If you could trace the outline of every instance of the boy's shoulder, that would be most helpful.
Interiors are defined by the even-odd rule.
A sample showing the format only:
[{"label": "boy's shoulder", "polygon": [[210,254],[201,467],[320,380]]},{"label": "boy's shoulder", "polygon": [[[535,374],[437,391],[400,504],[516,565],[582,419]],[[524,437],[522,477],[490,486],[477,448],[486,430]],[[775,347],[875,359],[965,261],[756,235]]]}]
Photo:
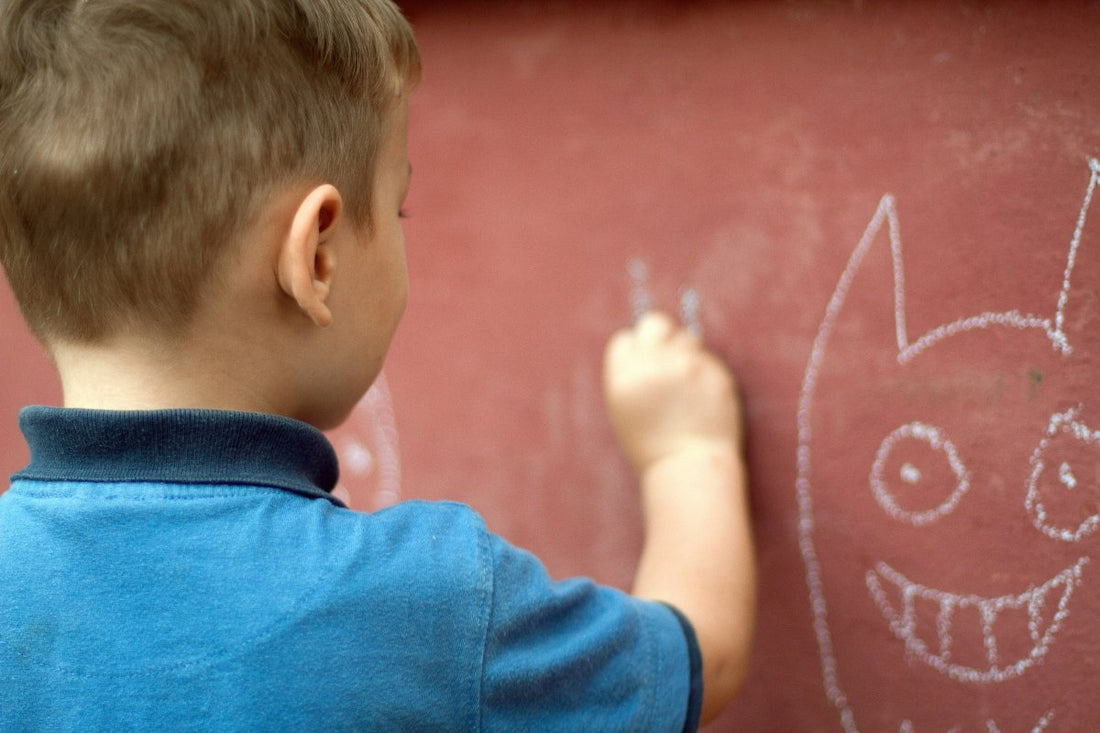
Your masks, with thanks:
[{"label": "boy's shoulder", "polygon": [[370,548],[356,548],[360,552],[382,552],[392,558],[414,565],[446,568],[453,578],[458,565],[491,563],[491,535],[482,516],[468,505],[449,501],[407,500],[373,513],[344,512],[345,519],[354,526],[354,530]]}]

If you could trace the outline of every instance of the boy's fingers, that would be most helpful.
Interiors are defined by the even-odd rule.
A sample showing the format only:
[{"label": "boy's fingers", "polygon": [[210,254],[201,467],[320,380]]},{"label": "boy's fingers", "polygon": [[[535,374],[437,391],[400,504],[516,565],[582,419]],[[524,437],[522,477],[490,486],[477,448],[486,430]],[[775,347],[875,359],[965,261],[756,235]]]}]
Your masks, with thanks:
[{"label": "boy's fingers", "polygon": [[699,335],[681,326],[672,316],[660,311],[649,311],[641,316],[633,326],[621,329],[612,335],[606,345],[604,355],[606,369],[631,362],[634,358],[650,352],[655,348],[666,354],[670,348],[675,352],[684,353],[705,350]]},{"label": "boy's fingers", "polygon": [[695,349],[699,349],[703,348],[703,339],[701,334],[689,327],[685,326],[680,328],[675,336],[677,340],[682,342],[687,346]]},{"label": "boy's fingers", "polygon": [[670,316],[660,311],[649,311],[640,318],[635,328],[635,332],[640,341],[653,342],[666,340],[677,330],[677,326]]},{"label": "boy's fingers", "polygon": [[701,336],[691,329],[680,325],[674,318],[664,312],[656,311],[650,311],[640,318],[633,330],[640,344],[647,344],[666,343],[684,347],[697,349],[702,347],[703,343]]}]

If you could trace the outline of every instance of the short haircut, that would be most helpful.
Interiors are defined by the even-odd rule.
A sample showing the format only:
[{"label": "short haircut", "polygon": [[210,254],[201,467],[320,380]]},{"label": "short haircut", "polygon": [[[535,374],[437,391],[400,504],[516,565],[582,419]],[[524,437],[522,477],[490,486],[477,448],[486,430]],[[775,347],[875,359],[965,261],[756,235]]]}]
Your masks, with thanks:
[{"label": "short haircut", "polygon": [[0,257],[28,325],[42,341],[96,342],[135,328],[172,336],[187,327],[217,261],[253,220],[260,204],[279,187],[300,182],[331,182],[341,190],[351,219],[368,226],[375,165],[391,109],[420,73],[420,58],[410,25],[390,0],[3,0],[0,15]]}]

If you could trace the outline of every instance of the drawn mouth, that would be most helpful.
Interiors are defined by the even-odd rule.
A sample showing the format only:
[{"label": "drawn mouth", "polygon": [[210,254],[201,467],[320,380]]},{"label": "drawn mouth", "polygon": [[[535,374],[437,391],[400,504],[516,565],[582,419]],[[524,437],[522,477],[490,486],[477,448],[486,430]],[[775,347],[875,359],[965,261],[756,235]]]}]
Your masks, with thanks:
[{"label": "drawn mouth", "polygon": [[[1031,587],[1020,593],[992,597],[958,594],[930,588],[912,581],[887,564],[880,562],[864,576],[869,592],[896,637],[904,643],[908,653],[944,674],[963,682],[999,682],[1019,676],[1045,656],[1069,612],[1069,602],[1081,579],[1088,557],[1081,557],[1071,566],[1056,574],[1041,585]],[[981,639],[981,650],[961,650],[957,639]]]}]

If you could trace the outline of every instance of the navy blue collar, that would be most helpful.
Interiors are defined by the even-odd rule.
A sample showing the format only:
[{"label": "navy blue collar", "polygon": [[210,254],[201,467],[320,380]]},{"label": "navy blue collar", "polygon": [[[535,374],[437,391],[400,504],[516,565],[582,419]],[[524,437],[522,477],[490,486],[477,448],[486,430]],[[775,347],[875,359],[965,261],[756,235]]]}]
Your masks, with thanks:
[{"label": "navy blue collar", "polygon": [[105,411],[34,406],[22,409],[18,422],[30,448],[30,464],[12,478],[54,481],[144,482],[258,485],[282,489],[306,496],[326,499],[342,506],[331,494],[338,477],[338,462],[332,446],[321,432],[302,422],[274,415],[210,410]]}]

